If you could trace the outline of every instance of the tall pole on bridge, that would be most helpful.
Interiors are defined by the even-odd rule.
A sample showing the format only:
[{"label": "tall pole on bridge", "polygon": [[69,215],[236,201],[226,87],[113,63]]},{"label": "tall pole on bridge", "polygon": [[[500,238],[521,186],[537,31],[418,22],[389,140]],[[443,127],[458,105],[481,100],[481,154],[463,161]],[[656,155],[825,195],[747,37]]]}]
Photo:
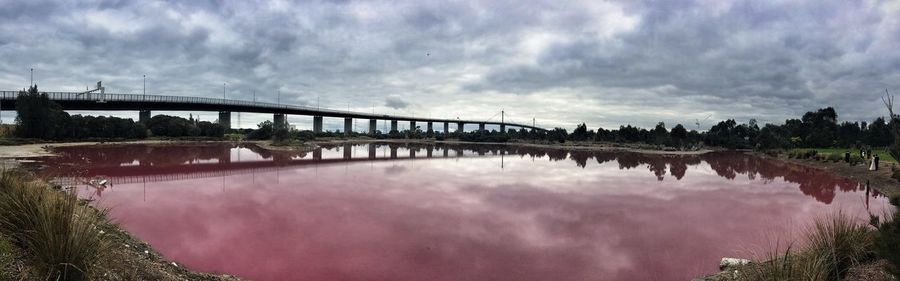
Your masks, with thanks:
[{"label": "tall pole on bridge", "polygon": [[143,99],[146,100],[146,75],[143,75]]},{"label": "tall pole on bridge", "polygon": [[31,68],[30,71],[30,87],[34,85],[33,80],[33,68]]}]

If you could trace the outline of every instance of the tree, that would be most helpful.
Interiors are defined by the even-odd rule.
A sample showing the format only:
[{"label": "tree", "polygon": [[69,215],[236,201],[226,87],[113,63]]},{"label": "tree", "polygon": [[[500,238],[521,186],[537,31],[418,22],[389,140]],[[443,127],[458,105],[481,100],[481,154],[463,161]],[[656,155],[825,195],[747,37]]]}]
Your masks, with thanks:
[{"label": "tree", "polygon": [[579,124],[570,136],[570,138],[574,141],[583,141],[588,139],[588,133],[587,128],[585,123]]},{"label": "tree", "polygon": [[658,145],[664,145],[668,144],[669,136],[669,134],[665,126],[665,122],[659,122],[652,131],[651,133],[653,137],[653,142]]},{"label": "tree", "polygon": [[554,141],[561,143],[565,142],[568,135],[566,130],[562,128],[554,128],[554,129],[548,132],[548,136],[547,136],[549,140]]},{"label": "tree", "polygon": [[262,122],[258,124],[258,128],[247,135],[247,139],[256,140],[267,140],[273,138],[274,129],[274,125],[272,121],[267,120]]},{"label": "tree", "polygon": [[678,146],[684,146],[687,140],[688,134],[687,130],[680,124],[678,124],[671,130],[670,135],[674,142],[675,141]]}]

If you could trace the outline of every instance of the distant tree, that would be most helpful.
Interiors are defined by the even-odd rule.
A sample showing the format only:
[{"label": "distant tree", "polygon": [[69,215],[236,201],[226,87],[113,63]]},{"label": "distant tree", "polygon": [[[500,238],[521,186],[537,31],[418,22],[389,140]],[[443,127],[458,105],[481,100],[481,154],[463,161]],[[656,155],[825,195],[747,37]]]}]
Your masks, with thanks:
[{"label": "distant tree", "polygon": [[686,129],[680,124],[678,124],[674,127],[673,127],[670,133],[671,139],[679,146],[684,146],[686,142],[687,144],[688,133]]},{"label": "distant tree", "polygon": [[570,139],[574,141],[583,141],[588,139],[588,131],[585,123],[579,124],[570,136]]},{"label": "distant tree", "polygon": [[566,130],[562,128],[554,128],[553,130],[549,131],[547,136],[550,141],[554,141],[556,142],[563,143],[565,142],[568,135]]},{"label": "distant tree", "polygon": [[247,139],[256,140],[265,140],[272,139],[274,132],[274,122],[267,120],[262,122],[257,125],[258,128],[250,133],[246,137]]},{"label": "distant tree", "polygon": [[651,133],[653,137],[653,143],[657,144],[658,145],[663,145],[668,144],[669,138],[669,134],[665,126],[665,122],[659,122],[652,131]]},{"label": "distant tree", "polygon": [[866,139],[867,144],[877,147],[884,147],[890,145],[894,141],[894,137],[889,126],[882,117],[878,117],[869,125],[868,132]]}]

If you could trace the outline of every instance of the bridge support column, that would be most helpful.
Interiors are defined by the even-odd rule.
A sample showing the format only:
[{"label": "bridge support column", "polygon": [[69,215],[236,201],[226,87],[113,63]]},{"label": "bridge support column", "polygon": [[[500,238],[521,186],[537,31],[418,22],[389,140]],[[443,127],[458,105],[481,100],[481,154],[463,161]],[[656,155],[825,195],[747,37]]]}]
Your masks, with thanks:
[{"label": "bridge support column", "polygon": [[376,159],[376,151],[377,153],[376,147],[377,149],[376,144],[373,143],[368,145],[368,158],[371,159]]},{"label": "bridge support column", "polygon": [[274,127],[277,128],[286,128],[287,124],[286,119],[284,114],[276,113],[273,115],[273,119]]},{"label": "bridge support column", "polygon": [[149,110],[140,110],[139,113],[139,123],[143,123],[146,124],[152,117],[151,111]]},{"label": "bridge support column", "polygon": [[431,133],[433,133],[433,122],[429,122],[431,121],[427,122],[427,128],[426,132]]},{"label": "bridge support column", "polygon": [[465,124],[461,122],[458,122],[457,125],[457,131],[455,132],[459,133],[463,133],[464,131],[464,126]]},{"label": "bridge support column", "polygon": [[314,116],[313,119],[313,129],[314,133],[321,133],[323,128],[323,117],[321,116]]},{"label": "bridge support column", "polygon": [[226,130],[231,128],[231,121],[230,123],[231,117],[231,112],[227,111],[220,111],[219,114],[218,120],[220,125],[224,127]]},{"label": "bridge support column", "polygon": [[409,158],[416,158],[416,153],[418,149],[414,148],[413,148],[409,150]]},{"label": "bridge support column", "polygon": [[449,134],[449,124],[448,122],[444,122],[444,132],[445,134]]},{"label": "bridge support column", "polygon": [[479,131],[483,131],[481,132],[485,131],[485,123],[479,123]]},{"label": "bridge support column", "polygon": [[348,160],[352,159],[352,152],[353,146],[350,144],[344,144],[342,149],[343,151],[343,159]]},{"label": "bridge support column", "polygon": [[391,120],[390,125],[390,130],[393,131],[397,131],[398,129],[398,121],[396,120]]},{"label": "bridge support column", "polygon": [[506,125],[504,124],[500,124],[500,131],[501,133],[505,133],[506,131]]},{"label": "bridge support column", "polygon": [[370,135],[374,135],[376,134],[377,126],[377,120],[375,119],[370,119],[369,122],[369,128],[368,132]]},{"label": "bridge support column", "polygon": [[352,118],[344,118],[344,134],[346,135],[350,135],[352,131]]},{"label": "bridge support column", "polygon": [[414,121],[410,121],[410,125],[409,129],[411,133],[412,132],[416,131],[416,122]]}]

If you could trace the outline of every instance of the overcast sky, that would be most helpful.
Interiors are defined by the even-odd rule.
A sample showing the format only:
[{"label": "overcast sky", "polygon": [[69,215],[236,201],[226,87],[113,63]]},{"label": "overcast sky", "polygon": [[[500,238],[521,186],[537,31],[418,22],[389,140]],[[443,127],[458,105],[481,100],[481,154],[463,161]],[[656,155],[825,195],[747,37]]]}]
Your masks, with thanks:
[{"label": "overcast sky", "polygon": [[[139,93],[146,73],[148,94],[221,97],[224,83],[229,98],[251,100],[254,89],[259,101],[275,101],[278,90],[283,103],[301,104],[360,111],[436,117],[488,119],[504,108],[510,121],[529,123],[536,117],[538,126],[571,128],[584,121],[592,128],[630,124],[649,127],[663,120],[670,128],[679,122],[692,129],[696,119],[712,118],[702,125],[707,128],[714,121],[733,117],[742,123],[753,117],[762,123],[778,122],[824,106],[835,106],[841,120],[869,120],[886,114],[879,98],[886,88],[900,93],[900,1],[726,1],[722,0],[672,1],[524,1],[520,0],[458,1],[82,1],[0,0],[0,89],[11,90],[27,87],[30,67],[41,90],[64,91],[81,90],[101,79],[109,92]],[[271,116],[245,114],[240,126],[247,127]],[[309,117],[290,117],[290,121],[304,128],[312,125]],[[203,113],[205,119],[215,119],[215,113]]]}]

